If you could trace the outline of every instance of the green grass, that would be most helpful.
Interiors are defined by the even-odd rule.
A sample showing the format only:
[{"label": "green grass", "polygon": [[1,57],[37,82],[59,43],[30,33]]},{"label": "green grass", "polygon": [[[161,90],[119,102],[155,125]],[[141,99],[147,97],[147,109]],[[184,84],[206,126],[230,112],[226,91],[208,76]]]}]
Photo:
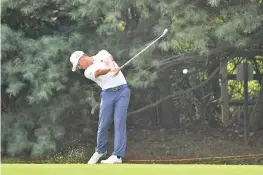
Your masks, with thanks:
[{"label": "green grass", "polygon": [[263,166],[249,165],[186,165],[172,165],[150,164],[127,164],[105,165],[99,164],[95,165],[79,164],[2,164],[1,170],[3,175],[66,175],[127,175],[142,175],[146,174],[153,175],[263,175]]}]

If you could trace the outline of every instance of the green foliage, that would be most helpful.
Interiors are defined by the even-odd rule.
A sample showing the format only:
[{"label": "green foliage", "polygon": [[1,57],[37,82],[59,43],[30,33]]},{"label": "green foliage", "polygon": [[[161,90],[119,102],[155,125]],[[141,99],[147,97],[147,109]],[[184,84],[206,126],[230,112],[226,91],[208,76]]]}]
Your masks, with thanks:
[{"label": "green foliage", "polygon": [[226,9],[222,11],[222,16],[225,20],[225,22],[220,26],[216,29],[215,33],[218,38],[224,41],[237,47],[243,48],[244,47],[249,43],[249,39],[245,35],[253,32],[260,28],[262,24],[262,13],[257,4],[251,4],[251,5],[240,7],[230,7],[228,10]]},{"label": "green foliage", "polygon": [[[229,88],[228,86],[229,92],[231,99],[235,99],[240,100],[244,99],[244,84],[242,82],[233,80],[229,80]],[[255,81],[252,81],[248,82],[248,90],[249,98],[251,99],[257,97],[258,93],[260,89],[260,86],[258,82],[254,80]]]},{"label": "green foliage", "polygon": [[[232,99],[236,99],[240,100],[244,98],[244,83],[241,81],[232,80],[228,80],[228,87],[230,96]],[[249,97],[250,99],[255,98],[256,98],[260,89],[260,85],[258,81],[257,80],[253,80],[248,82],[248,91]],[[231,74],[237,74],[237,71],[236,66],[241,63],[244,62],[244,59],[239,57],[237,57],[228,62],[227,68],[230,75]],[[260,72],[258,73],[262,73],[263,69],[263,63],[262,56],[257,56],[253,59],[248,60],[248,64],[250,64],[252,65],[254,70],[253,73],[256,74],[257,72],[255,71],[256,67],[257,67]]]},{"label": "green foliage", "polygon": [[220,2],[220,0],[208,0],[207,2],[211,7],[215,7],[219,6]]},{"label": "green foliage", "polygon": [[197,78],[198,79],[202,81],[207,79],[208,77],[206,76],[208,76],[207,72],[200,71],[199,73],[198,71]]},{"label": "green foliage", "polygon": [[[2,0],[1,28],[2,58],[1,80],[2,92],[2,154],[19,155],[25,154],[36,157],[47,155],[57,151],[61,143],[70,142],[70,129],[81,129],[73,132],[79,132],[83,138],[92,138],[92,132],[83,128],[93,126],[96,119],[90,116],[97,114],[99,101],[97,94],[100,90],[93,88],[92,83],[76,73],[72,73],[69,57],[74,50],[83,50],[89,55],[93,55],[102,49],[108,50],[114,57],[118,64],[122,65],[158,36],[160,36],[166,27],[169,31],[164,38],[134,60],[124,72],[131,86],[135,88],[146,88],[154,85],[159,74],[154,71],[162,65],[163,55],[189,54],[195,56],[193,70],[201,70],[199,68],[205,61],[212,62],[216,60],[215,58],[223,53],[225,57],[238,52],[240,48],[245,49],[246,47],[257,46],[258,37],[252,37],[262,29],[262,1],[233,5],[227,1],[212,0],[195,2],[182,0],[168,1],[144,0],[140,1],[116,0],[109,1],[101,0],[60,0],[54,1],[44,0],[40,1],[34,0],[27,1],[11,0]],[[81,126],[75,127],[71,123],[82,119]],[[208,55],[214,47],[220,51],[215,55]],[[257,87],[250,83],[251,93],[256,93]],[[194,85],[198,80],[195,76],[189,84]],[[258,70],[263,71],[263,65],[259,64]],[[201,72],[197,75],[205,79],[207,75],[203,77]],[[261,56],[256,62],[260,62]]]}]

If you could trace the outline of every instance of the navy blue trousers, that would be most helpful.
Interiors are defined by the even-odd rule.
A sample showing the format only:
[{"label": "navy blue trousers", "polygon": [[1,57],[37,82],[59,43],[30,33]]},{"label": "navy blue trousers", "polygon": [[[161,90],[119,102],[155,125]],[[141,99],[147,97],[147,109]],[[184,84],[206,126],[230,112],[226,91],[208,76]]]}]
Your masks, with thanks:
[{"label": "navy blue trousers", "polygon": [[124,157],[126,150],[126,146],[127,138],[126,129],[127,113],[130,100],[130,90],[127,84],[120,86],[102,91],[100,96],[101,96],[100,110],[99,119],[99,123],[97,135],[97,144],[96,151],[99,153],[104,153],[107,149],[108,140],[109,134],[109,128],[114,119],[114,150],[112,154],[117,156]]}]

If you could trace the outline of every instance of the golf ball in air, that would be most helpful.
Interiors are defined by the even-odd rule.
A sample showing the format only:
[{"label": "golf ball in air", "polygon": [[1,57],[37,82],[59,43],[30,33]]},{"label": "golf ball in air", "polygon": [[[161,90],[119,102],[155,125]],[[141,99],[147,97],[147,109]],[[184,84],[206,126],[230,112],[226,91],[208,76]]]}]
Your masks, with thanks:
[{"label": "golf ball in air", "polygon": [[183,69],[183,73],[185,74],[189,71],[187,69]]}]

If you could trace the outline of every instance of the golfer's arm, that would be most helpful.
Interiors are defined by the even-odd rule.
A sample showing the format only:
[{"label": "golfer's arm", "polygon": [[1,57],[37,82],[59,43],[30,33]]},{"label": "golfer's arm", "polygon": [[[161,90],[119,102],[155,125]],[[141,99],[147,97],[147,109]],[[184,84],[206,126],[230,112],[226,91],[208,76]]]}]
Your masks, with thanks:
[{"label": "golfer's arm", "polygon": [[112,68],[107,68],[103,69],[100,69],[96,70],[94,74],[96,79],[98,76],[105,75],[112,70],[110,69]]}]

